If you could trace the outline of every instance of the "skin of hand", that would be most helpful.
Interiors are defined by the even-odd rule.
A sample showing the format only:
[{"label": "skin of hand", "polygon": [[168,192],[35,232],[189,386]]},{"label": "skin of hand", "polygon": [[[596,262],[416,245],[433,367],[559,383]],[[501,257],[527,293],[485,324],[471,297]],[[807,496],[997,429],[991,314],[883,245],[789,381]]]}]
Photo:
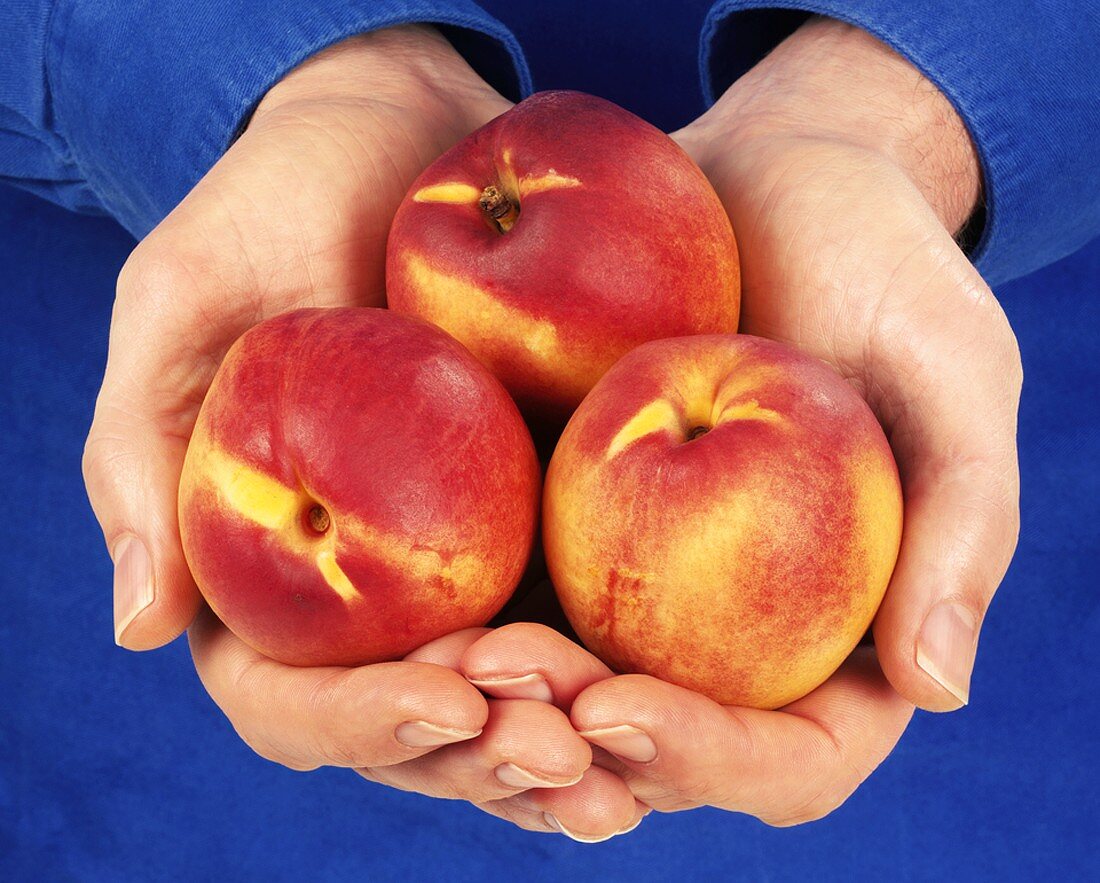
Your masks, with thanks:
[{"label": "skin of hand", "polygon": [[[246,743],[264,757],[300,770],[325,765],[350,766],[372,781],[439,796],[466,799],[526,827],[597,839],[634,825],[644,812],[620,778],[591,764],[591,749],[554,705],[522,699],[488,699],[456,671],[462,650],[482,633],[460,633],[423,648],[401,662],[352,668],[294,668],[276,663],[249,649],[205,610],[182,553],[176,512],[179,476],[191,429],[211,379],[230,345],[248,328],[273,315],[304,306],[381,305],[384,301],[384,252],[391,217],[415,176],[448,147],[511,105],[479,77],[436,31],[411,25],[344,40],[298,67],[267,93],[241,136],[176,209],[139,244],[120,273],[111,324],[108,361],[82,463],[88,494],[115,565],[116,642],[134,651],[159,647],[188,629],[195,666],[206,688]],[[538,785],[538,808],[516,798]]]},{"label": "skin of hand", "polygon": [[574,727],[593,745],[595,762],[621,775],[641,802],[664,812],[709,805],[751,814],[772,825],[785,826],[820,818],[841,804],[892,750],[917,706],[934,711],[954,710],[967,701],[980,623],[1014,551],[1019,525],[1016,418],[1023,375],[1016,340],[999,304],[953,239],[975,207],[981,182],[974,150],[959,118],[945,98],[902,58],[863,32],[834,20],[811,20],[727,91],[709,112],[675,136],[711,178],[731,217],[742,256],[743,304],[741,331],[785,341],[832,364],[866,397],[887,431],[902,475],[906,522],[898,564],[873,627],[875,647],[861,646],[825,685],[777,712],[725,707],[691,691],[642,675],[614,676],[582,649],[536,626],[506,626],[466,648],[459,670],[493,696],[492,683],[527,683],[537,675],[569,709]]}]

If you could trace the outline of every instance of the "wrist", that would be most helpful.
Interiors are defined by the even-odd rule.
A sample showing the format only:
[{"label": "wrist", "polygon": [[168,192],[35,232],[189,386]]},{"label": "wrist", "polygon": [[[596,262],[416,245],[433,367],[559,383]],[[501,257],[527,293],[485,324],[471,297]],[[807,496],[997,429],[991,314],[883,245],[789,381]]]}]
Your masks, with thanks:
[{"label": "wrist", "polygon": [[733,135],[736,145],[725,139],[724,149],[745,149],[761,139],[771,142],[784,138],[800,141],[815,139],[847,144],[888,159],[913,182],[952,234],[961,229],[976,207],[980,191],[980,172],[976,152],[962,120],[945,96],[901,55],[862,30],[834,19],[813,18],[733,85],[699,121],[704,129],[714,126]]},{"label": "wrist", "polygon": [[507,107],[507,102],[475,72],[445,38],[432,26],[416,24],[395,26],[351,37],[323,50],[294,69],[266,93],[249,122],[249,127],[281,114],[292,114],[309,105],[380,101],[402,109],[419,111],[424,118],[434,120],[442,127],[454,128],[460,137]]}]

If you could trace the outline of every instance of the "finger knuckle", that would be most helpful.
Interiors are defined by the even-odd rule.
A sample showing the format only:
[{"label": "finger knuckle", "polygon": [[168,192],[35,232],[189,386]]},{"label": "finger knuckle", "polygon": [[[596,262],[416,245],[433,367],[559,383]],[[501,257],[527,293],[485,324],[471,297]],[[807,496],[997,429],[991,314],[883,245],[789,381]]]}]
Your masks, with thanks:
[{"label": "finger knuckle", "polygon": [[81,459],[81,471],[88,498],[108,540],[112,539],[110,534],[120,529],[119,516],[113,504],[113,496],[115,489],[128,483],[133,484],[141,480],[142,464],[139,454],[125,437],[124,430],[115,431],[114,425],[117,421],[101,409],[85,441]]},{"label": "finger knuckle", "polygon": [[679,797],[685,806],[721,806],[730,803],[731,784],[720,777],[712,777],[703,778],[694,778],[681,783]]},{"label": "finger knuckle", "polygon": [[306,771],[317,768],[317,765],[296,756],[281,745],[278,737],[262,728],[253,717],[238,710],[223,708],[223,712],[239,738],[252,752],[262,759],[293,770]]},{"label": "finger knuckle", "polygon": [[518,622],[504,625],[496,629],[492,634],[495,639],[504,642],[510,642],[526,644],[530,642],[535,642],[555,639],[559,634],[549,627],[538,623]]},{"label": "finger knuckle", "polygon": [[313,688],[308,700],[309,716],[316,724],[312,739],[312,751],[331,765],[346,767],[364,767],[376,764],[379,759],[376,745],[379,728],[395,714],[400,717],[400,707],[381,708],[375,691],[347,673],[340,672],[317,683]]},{"label": "finger knuckle", "polygon": [[224,671],[211,678],[212,672],[196,664],[204,684],[240,739],[257,755],[263,759],[296,771],[307,771],[315,769],[320,765],[313,754],[304,755],[294,747],[298,742],[272,725],[269,715],[262,712],[263,697],[272,695],[266,666],[255,661],[242,663],[231,660]]},{"label": "finger knuckle", "polygon": [[[1015,403],[1022,385],[1023,369],[1019,346],[1007,316],[989,286],[969,266],[962,275],[952,261],[930,270],[924,286],[936,295],[923,310],[908,303],[881,302],[876,306],[867,345],[867,361],[884,369],[886,375],[902,378],[910,399],[942,394],[949,389],[961,362],[966,361],[968,380],[984,389],[998,391],[998,398]],[[1006,399],[1000,391],[1006,388],[1015,394]]]},{"label": "finger knuckle", "polygon": [[1014,482],[997,474],[991,474],[981,487],[973,489],[971,498],[958,502],[959,526],[954,533],[955,548],[949,560],[961,577],[960,593],[963,601],[977,611],[983,611],[1002,580],[1016,549],[1021,525],[1018,499]]},{"label": "finger knuckle", "polygon": [[328,734],[317,739],[313,749],[316,756],[322,758],[327,765],[345,768],[357,768],[369,766],[376,762],[377,758],[368,748],[357,742],[352,734]]},{"label": "finger knuckle", "polygon": [[309,698],[310,719],[317,723],[311,740],[314,753],[333,765],[351,767],[370,766],[371,760],[364,750],[360,730],[356,725],[358,703],[355,692],[350,688],[348,678],[334,677],[323,681],[314,688]]},{"label": "finger knuckle", "polygon": [[974,286],[968,300],[974,305],[978,326],[975,332],[988,348],[991,355],[991,367],[1006,389],[1012,393],[1011,402],[1014,407],[1022,389],[1024,374],[1022,356],[1018,341],[1007,316],[993,292],[984,282],[979,280]]},{"label": "finger knuckle", "polygon": [[778,803],[773,812],[759,817],[772,827],[791,827],[819,820],[834,812],[848,799],[877,766],[874,754],[854,755],[844,750],[834,737],[823,733],[815,752],[820,772],[800,791],[788,792],[786,799]]},{"label": "finger knuckle", "polygon": [[1015,335],[1010,333],[1012,338],[1004,344],[1006,352],[1004,362],[1004,367],[1006,382],[1013,396],[1014,405],[1022,393],[1024,381],[1024,369],[1021,352]]},{"label": "finger knuckle", "polygon": [[482,781],[476,781],[476,777],[455,766],[429,762],[425,765],[415,762],[370,768],[357,767],[355,772],[378,783],[435,798],[450,800],[465,800],[476,804],[508,796],[508,792],[485,771]]},{"label": "finger knuckle", "polygon": [[116,284],[116,307],[140,306],[142,312],[163,313],[179,300],[181,293],[193,287],[195,282],[194,273],[187,260],[172,249],[160,248],[152,235],[133,251],[121,269]]},{"label": "finger knuckle", "polygon": [[119,460],[127,460],[136,457],[131,439],[126,436],[133,426],[141,423],[143,418],[137,413],[113,404],[102,404],[98,412],[84,444],[81,465],[85,480],[104,477],[114,472]]},{"label": "finger knuckle", "polygon": [[497,782],[487,776],[483,782],[477,783],[468,781],[446,774],[437,774],[433,785],[425,787],[430,789],[431,795],[443,800],[463,800],[476,804],[492,799],[498,799],[510,793],[510,789],[504,788]]},{"label": "finger knuckle", "polygon": [[613,717],[616,721],[621,714],[628,713],[632,724],[645,729],[657,723],[652,716],[652,705],[636,703],[635,698],[639,695],[652,695],[661,688],[661,682],[646,675],[627,674],[616,676],[595,682],[587,687],[575,698],[570,711],[570,717],[578,729],[598,729],[606,725]]},{"label": "finger knuckle", "polygon": [[759,818],[768,825],[774,827],[794,827],[823,819],[841,806],[854,791],[854,787],[838,787],[830,785],[806,800],[794,804],[775,814],[764,815]]},{"label": "finger knuckle", "polygon": [[1019,539],[1021,527],[1021,516],[1018,502],[1006,506],[1003,515],[1003,552],[1001,564],[1007,569],[1007,565],[1015,553]]},{"label": "finger knuckle", "polygon": [[978,282],[975,287],[979,292],[969,298],[974,302],[981,319],[979,332],[988,343],[995,358],[997,372],[1009,389],[1018,394],[1022,387],[1024,373],[1021,352],[1018,341],[1007,316],[994,294],[984,282]]},{"label": "finger knuckle", "polygon": [[263,737],[245,732],[240,727],[235,727],[237,733],[244,743],[260,758],[288,769],[300,772],[308,772],[318,768],[318,764],[296,758]]},{"label": "finger knuckle", "polygon": [[92,492],[93,488],[97,486],[101,476],[102,462],[100,451],[104,442],[93,423],[93,427],[89,432],[84,444],[81,461],[81,472],[86,487]]}]

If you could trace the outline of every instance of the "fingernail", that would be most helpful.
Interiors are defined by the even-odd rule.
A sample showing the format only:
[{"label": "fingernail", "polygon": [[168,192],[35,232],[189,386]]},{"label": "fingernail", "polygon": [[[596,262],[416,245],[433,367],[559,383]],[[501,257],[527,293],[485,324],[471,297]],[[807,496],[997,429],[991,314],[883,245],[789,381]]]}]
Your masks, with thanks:
[{"label": "fingernail", "polygon": [[572,831],[560,823],[552,813],[544,812],[544,819],[551,828],[577,842],[589,844],[603,842],[617,835],[615,833],[603,836],[598,836],[582,835]]},{"label": "fingernail", "polygon": [[541,777],[513,763],[503,763],[496,767],[495,774],[499,781],[509,787],[528,789],[529,788],[558,788],[570,786],[580,781],[581,775],[569,781],[557,781]]},{"label": "fingernail", "polygon": [[499,679],[468,679],[471,684],[497,698],[512,699],[529,699],[549,703],[553,702],[553,694],[548,681],[538,673],[523,676]]},{"label": "fingernail", "polygon": [[642,815],[626,827],[620,830],[618,833],[620,835],[629,833],[636,829],[641,824],[645,817],[646,816]]},{"label": "fingernail", "polygon": [[114,563],[114,605],[115,641],[118,646],[126,646],[123,642],[127,628],[139,615],[153,603],[155,596],[153,571],[149,554],[143,542],[136,535],[128,534],[115,544],[111,556]]},{"label": "fingernail", "polygon": [[624,759],[640,763],[649,763],[657,758],[657,748],[653,740],[643,731],[628,724],[614,727],[582,731],[578,734],[587,740]]},{"label": "fingernail", "polygon": [[482,730],[472,731],[466,731],[438,726],[428,722],[419,720],[402,723],[396,729],[394,735],[397,741],[408,747],[415,748],[435,747],[468,740],[479,736]]},{"label": "fingernail", "polygon": [[969,699],[969,685],[976,652],[978,624],[974,614],[961,604],[949,601],[943,601],[934,606],[923,623],[918,640],[916,659],[919,666],[949,692],[965,705]]}]

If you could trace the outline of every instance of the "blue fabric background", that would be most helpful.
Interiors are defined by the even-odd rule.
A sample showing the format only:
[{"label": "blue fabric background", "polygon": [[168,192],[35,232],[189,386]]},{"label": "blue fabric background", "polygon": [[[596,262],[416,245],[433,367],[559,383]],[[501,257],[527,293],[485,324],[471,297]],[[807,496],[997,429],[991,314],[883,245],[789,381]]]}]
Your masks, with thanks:
[{"label": "blue fabric background", "polygon": [[[78,464],[104,359],[114,277],[134,241],[111,221],[74,215],[11,188],[0,188],[0,487],[5,510],[0,522],[0,880],[465,880],[872,879],[931,880],[1097,879],[1095,844],[1100,825],[1100,695],[1095,686],[1100,650],[1097,556],[1100,551],[1100,243],[997,292],[1019,336],[1027,375],[1020,428],[1024,526],[1017,557],[986,621],[969,709],[945,717],[919,713],[893,756],[845,806],[821,823],[778,831],[747,818],[711,811],[652,816],[632,835],[592,847],[519,831],[464,805],[439,802],[367,784],[348,771],[290,772],[253,757],[202,691],[182,641],[153,654],[128,654],[112,645],[109,561],[83,492]],[[503,1],[483,4],[516,31],[528,54],[538,87],[574,87],[605,95],[667,128],[685,122],[701,108],[695,49],[705,3],[680,16],[647,17],[651,3],[543,3],[516,22]]]}]

